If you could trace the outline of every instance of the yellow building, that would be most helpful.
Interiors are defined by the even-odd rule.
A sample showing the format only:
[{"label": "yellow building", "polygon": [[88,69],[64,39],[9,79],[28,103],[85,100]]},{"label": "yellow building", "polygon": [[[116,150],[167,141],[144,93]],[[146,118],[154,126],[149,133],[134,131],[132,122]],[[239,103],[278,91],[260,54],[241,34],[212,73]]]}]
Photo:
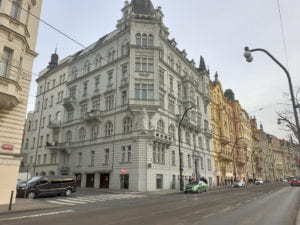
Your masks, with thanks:
[{"label": "yellow building", "polygon": [[232,118],[232,110],[231,103],[224,95],[221,84],[218,79],[218,74],[216,73],[214,82],[210,82],[211,103],[210,101],[211,117],[211,123],[213,135],[212,141],[214,150],[215,170],[215,177],[217,186],[224,185],[228,185],[232,184],[233,180],[233,156],[232,152],[234,140],[234,126]]},{"label": "yellow building", "polygon": [[0,181],[0,205],[9,203],[11,192],[15,190],[19,167],[21,158],[20,154],[22,137],[25,121],[25,116],[30,86],[33,61],[37,54],[34,50],[36,43],[39,21],[33,17],[30,13],[36,16],[40,16],[42,0],[2,0],[0,3]]}]

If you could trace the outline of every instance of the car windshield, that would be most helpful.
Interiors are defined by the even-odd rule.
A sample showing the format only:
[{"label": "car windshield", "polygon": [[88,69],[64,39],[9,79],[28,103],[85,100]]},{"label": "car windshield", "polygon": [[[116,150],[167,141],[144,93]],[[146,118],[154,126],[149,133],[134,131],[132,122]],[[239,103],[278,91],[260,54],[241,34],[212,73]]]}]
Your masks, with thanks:
[{"label": "car windshield", "polygon": [[33,183],[40,179],[42,177],[38,176],[35,176],[37,177],[33,177],[26,183]]},{"label": "car windshield", "polygon": [[198,181],[192,181],[187,184],[191,185],[197,185],[198,183]]}]

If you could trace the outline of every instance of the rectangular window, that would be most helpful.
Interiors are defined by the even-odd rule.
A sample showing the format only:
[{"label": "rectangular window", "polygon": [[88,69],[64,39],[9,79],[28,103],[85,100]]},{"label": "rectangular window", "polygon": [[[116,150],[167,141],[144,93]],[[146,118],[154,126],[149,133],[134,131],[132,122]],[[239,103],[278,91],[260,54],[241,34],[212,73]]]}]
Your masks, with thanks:
[{"label": "rectangular window", "polygon": [[106,110],[110,110],[114,108],[114,95],[109,95],[111,96],[107,96],[106,99]]},{"label": "rectangular window", "polygon": [[49,98],[46,98],[44,104],[44,109],[47,109],[48,99]]},{"label": "rectangular window", "polygon": [[41,128],[44,128],[45,124],[45,117],[42,118],[42,123]]},{"label": "rectangular window", "polygon": [[76,95],[76,87],[73,87],[69,89],[70,91],[70,97],[75,97]]},{"label": "rectangular window", "polygon": [[142,57],[144,58],[138,57],[136,57],[135,70],[137,72],[154,72],[154,59],[152,58],[148,58]]},{"label": "rectangular window", "polygon": [[82,117],[87,113],[87,109],[88,107],[87,103],[82,103],[81,106],[81,117]]},{"label": "rectangular window", "polygon": [[156,143],[153,143],[153,163],[156,163],[157,162],[156,157]]},{"label": "rectangular window", "polygon": [[105,149],[105,160],[104,164],[107,165],[108,165],[109,161],[109,149]]},{"label": "rectangular window", "polygon": [[127,160],[130,164],[131,160],[131,146],[128,146],[128,150],[127,148],[128,152],[127,151],[128,160]]},{"label": "rectangular window", "polygon": [[157,174],[156,177],[156,188],[159,189],[163,189],[163,175],[161,174]]},{"label": "rectangular window", "polygon": [[100,99],[99,98],[94,100],[93,101],[93,110],[99,110],[100,108]]},{"label": "rectangular window", "polygon": [[122,66],[122,78],[126,78],[128,74],[126,73],[128,73],[128,69],[127,64],[123,65]]},{"label": "rectangular window", "polygon": [[120,174],[120,188],[123,189],[129,189],[129,174]]},{"label": "rectangular window", "polygon": [[68,111],[67,115],[67,119],[68,121],[72,121],[73,119],[74,111],[72,110],[73,111]]},{"label": "rectangular window", "polygon": [[84,82],[83,85],[83,96],[86,96],[87,95],[88,87],[88,82]]},{"label": "rectangular window", "polygon": [[136,72],[140,72],[141,70],[141,58],[140,57],[136,57],[135,70]]},{"label": "rectangular window", "polygon": [[53,83],[52,87],[55,88],[56,84],[56,80],[54,79],[53,78]]},{"label": "rectangular window", "polygon": [[163,110],[165,107],[165,98],[164,94],[159,94],[160,106]]},{"label": "rectangular window", "polygon": [[184,156],[182,152],[180,153],[181,159],[181,163],[183,169],[184,166]]},{"label": "rectangular window", "polygon": [[191,168],[191,156],[192,155],[188,154],[188,168]]},{"label": "rectangular window", "polygon": [[43,145],[43,136],[40,136],[40,142],[39,147],[42,147]]},{"label": "rectangular window", "polygon": [[91,151],[91,159],[90,166],[94,166],[95,158],[95,151]]},{"label": "rectangular window", "polygon": [[161,87],[164,87],[165,83],[164,85],[164,70],[160,69],[159,72],[159,82]]},{"label": "rectangular window", "polygon": [[170,92],[173,92],[173,82],[174,78],[170,76],[169,81],[169,88]]},{"label": "rectangular window", "polygon": [[10,49],[6,47],[4,47],[3,54],[0,59],[0,77],[10,78],[9,77],[9,75],[8,75],[10,67],[12,54],[13,51]]},{"label": "rectangular window", "polygon": [[136,83],[135,86],[135,99],[153,99],[154,97],[154,85],[152,84],[140,84]]},{"label": "rectangular window", "polygon": [[19,19],[21,3],[21,0],[14,0],[12,1],[11,14],[10,13],[11,17],[17,20]]},{"label": "rectangular window", "polygon": [[29,141],[29,139],[27,137],[25,144],[25,149],[28,149]]},{"label": "rectangular window", "polygon": [[47,162],[47,155],[45,154],[44,153],[43,164],[46,164]]},{"label": "rectangular window", "polygon": [[208,166],[207,164],[208,168],[208,171],[211,171],[212,170],[211,163],[211,159],[207,159]]},{"label": "rectangular window", "polygon": [[122,159],[121,160],[123,164],[125,161],[126,149],[124,145],[122,148]]},{"label": "rectangular window", "polygon": [[175,102],[173,100],[169,99],[168,109],[170,113],[175,114]]},{"label": "rectangular window", "polygon": [[37,164],[40,165],[41,161],[41,155],[38,155],[38,157]]},{"label": "rectangular window", "polygon": [[32,143],[32,149],[34,149],[35,144],[35,140],[36,140],[34,136]]},{"label": "rectangular window", "polygon": [[52,107],[53,105],[53,100],[54,96],[52,95],[50,99],[50,103],[49,107]]},{"label": "rectangular window", "polygon": [[175,151],[173,149],[172,154],[172,166],[173,166],[177,165],[175,163]]},{"label": "rectangular window", "polygon": [[98,76],[99,77],[95,77],[95,90],[98,90],[99,89],[100,77]]},{"label": "rectangular window", "polygon": [[122,97],[121,95],[122,100],[121,98],[121,104],[123,105],[127,104],[127,90],[123,90],[125,91],[122,91]]},{"label": "rectangular window", "polygon": [[82,155],[81,151],[78,155],[78,167],[81,167],[82,163]]},{"label": "rectangular window", "polygon": [[200,161],[200,166],[203,171],[204,167],[203,158],[201,156]]}]

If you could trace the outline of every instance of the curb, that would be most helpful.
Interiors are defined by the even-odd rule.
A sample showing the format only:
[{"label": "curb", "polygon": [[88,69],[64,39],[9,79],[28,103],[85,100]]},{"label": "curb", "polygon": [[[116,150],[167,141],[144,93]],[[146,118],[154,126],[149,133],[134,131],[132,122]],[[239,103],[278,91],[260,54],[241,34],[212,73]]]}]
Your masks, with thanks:
[{"label": "curb", "polygon": [[300,207],[299,205],[298,213],[296,218],[296,222],[295,225],[300,225]]},{"label": "curb", "polygon": [[0,212],[0,216],[5,215],[7,215],[19,213],[31,212],[36,211],[40,211],[50,209],[58,208],[63,207],[58,205],[54,206],[54,205],[51,207],[35,208],[28,209],[16,210],[12,209],[11,211]]}]

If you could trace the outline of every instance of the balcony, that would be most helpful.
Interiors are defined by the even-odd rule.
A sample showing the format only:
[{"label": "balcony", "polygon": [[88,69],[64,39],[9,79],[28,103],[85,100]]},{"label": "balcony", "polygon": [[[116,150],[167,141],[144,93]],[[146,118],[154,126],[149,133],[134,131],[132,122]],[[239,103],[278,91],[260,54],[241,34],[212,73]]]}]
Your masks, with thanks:
[{"label": "balcony", "polygon": [[52,120],[54,121],[50,121],[48,126],[47,127],[51,129],[56,130],[60,128],[61,126],[61,121],[57,120]]},{"label": "balcony", "polygon": [[137,112],[139,112],[143,111],[144,107],[146,109],[148,114],[150,113],[154,113],[158,110],[160,106],[160,102],[159,100],[151,99],[129,99],[129,106],[130,110]]},{"label": "balcony", "polygon": [[224,145],[226,145],[230,143],[229,138],[223,135],[219,136],[219,141]]},{"label": "balcony", "polygon": [[241,158],[237,158],[236,161],[237,165],[242,166],[244,166],[246,163],[245,159]]},{"label": "balcony", "polygon": [[22,89],[16,81],[2,77],[0,75],[0,109],[4,109],[8,110],[16,106],[21,102],[20,97],[20,93]]},{"label": "balcony", "polygon": [[[183,120],[181,124],[184,127],[194,131],[198,133],[201,132],[201,123],[200,119],[198,120],[196,120],[196,116],[194,119],[189,116],[186,116]],[[177,123],[179,123],[182,117],[182,114],[177,114],[176,117]]]},{"label": "balcony", "polygon": [[52,143],[46,142],[46,148],[49,150],[64,150],[66,146],[65,143],[60,143],[56,141],[55,141]]},{"label": "balcony", "polygon": [[166,134],[160,131],[154,130],[156,131],[151,131],[150,135],[153,136],[155,141],[159,143],[166,144],[168,146],[172,145],[175,142],[174,137],[168,134]]},{"label": "balcony", "polygon": [[74,110],[76,105],[76,97],[72,96],[65,98],[63,102],[64,107],[68,110]]},{"label": "balcony", "polygon": [[224,152],[218,152],[217,154],[219,159],[223,160],[224,161],[231,162],[232,160],[232,155],[230,154],[228,154]]},{"label": "balcony", "polygon": [[206,137],[210,139],[212,138],[212,131],[208,128],[204,128],[203,132]]},{"label": "balcony", "polygon": [[100,121],[101,113],[101,111],[97,110],[93,110],[91,111],[86,113],[83,117],[83,118],[86,122],[99,121]]}]

